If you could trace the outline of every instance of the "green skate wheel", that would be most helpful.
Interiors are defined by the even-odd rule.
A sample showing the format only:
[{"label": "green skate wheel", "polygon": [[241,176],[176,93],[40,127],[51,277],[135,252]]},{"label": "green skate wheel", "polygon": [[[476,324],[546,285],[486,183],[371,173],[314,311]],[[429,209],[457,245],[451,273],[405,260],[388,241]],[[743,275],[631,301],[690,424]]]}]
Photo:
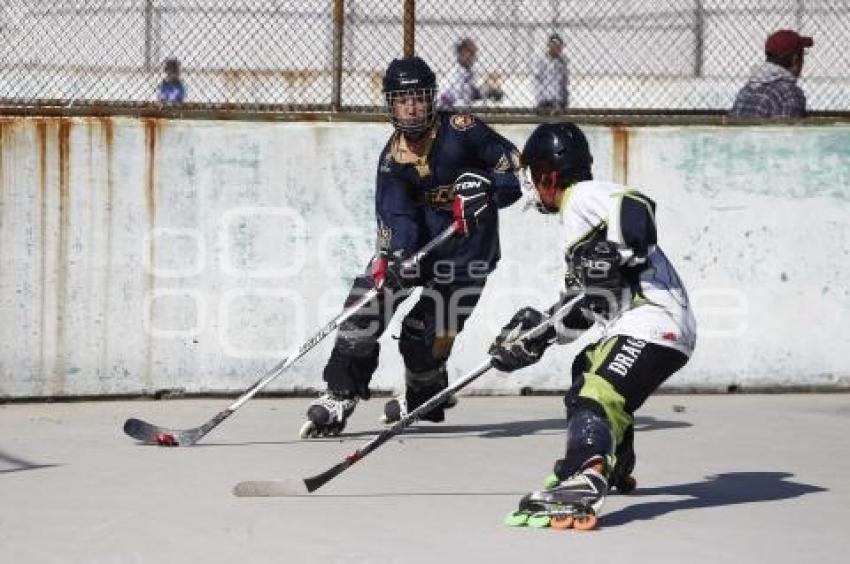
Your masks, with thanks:
[{"label": "green skate wheel", "polygon": [[550,525],[551,519],[549,515],[543,514],[534,514],[529,516],[527,522],[527,526],[534,528],[545,528]]},{"label": "green skate wheel", "polygon": [[506,516],[504,523],[509,526],[515,527],[526,526],[529,516],[528,512],[522,511],[514,511]]}]

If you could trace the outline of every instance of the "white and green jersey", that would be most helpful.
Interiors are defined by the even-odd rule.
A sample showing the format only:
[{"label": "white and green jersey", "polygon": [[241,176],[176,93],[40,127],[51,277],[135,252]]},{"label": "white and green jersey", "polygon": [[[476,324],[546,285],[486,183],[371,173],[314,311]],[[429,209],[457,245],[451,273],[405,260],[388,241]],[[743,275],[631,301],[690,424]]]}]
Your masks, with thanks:
[{"label": "white and green jersey", "polygon": [[638,274],[633,289],[628,290],[624,303],[628,304],[605,327],[605,337],[624,335],[676,349],[689,356],[693,353],[696,337],[696,324],[683,283],[673,267],[657,243],[654,202],[645,195],[617,183],[598,181],[584,181],[576,184],[568,189],[562,202],[560,213],[563,230],[563,247],[568,263],[575,249],[584,243],[606,239],[617,244],[624,264]]}]

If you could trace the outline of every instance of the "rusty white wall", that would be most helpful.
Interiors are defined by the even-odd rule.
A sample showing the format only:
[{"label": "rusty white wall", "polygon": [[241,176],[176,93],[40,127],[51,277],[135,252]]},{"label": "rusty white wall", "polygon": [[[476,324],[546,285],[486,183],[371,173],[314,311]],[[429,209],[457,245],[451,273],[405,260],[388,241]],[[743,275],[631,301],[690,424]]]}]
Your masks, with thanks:
[{"label": "rusty white wall", "polygon": [[[130,118],[78,119],[0,118],[0,398],[135,393],[182,387],[188,392],[241,390],[338,312],[351,278],[366,265],[373,245],[373,180],[377,157],[390,130],[386,125],[143,120]],[[661,245],[679,268],[692,296],[701,330],[693,362],[668,383],[672,387],[707,389],[806,386],[848,387],[850,372],[844,359],[850,340],[844,327],[849,309],[850,126],[736,128],[702,127],[588,128],[598,178],[616,178],[657,198]],[[453,376],[477,364],[494,334],[519,305],[547,306],[556,296],[562,270],[554,220],[514,208],[502,211],[503,260],[449,361]],[[522,388],[565,388],[575,346],[551,350],[543,362],[519,375],[487,374],[473,389],[509,392]],[[287,390],[322,387],[321,371],[332,342],[328,338],[269,388]],[[373,387],[387,389],[400,386],[402,370],[395,342],[387,334]],[[532,127],[518,125],[498,128],[520,146]]]}]

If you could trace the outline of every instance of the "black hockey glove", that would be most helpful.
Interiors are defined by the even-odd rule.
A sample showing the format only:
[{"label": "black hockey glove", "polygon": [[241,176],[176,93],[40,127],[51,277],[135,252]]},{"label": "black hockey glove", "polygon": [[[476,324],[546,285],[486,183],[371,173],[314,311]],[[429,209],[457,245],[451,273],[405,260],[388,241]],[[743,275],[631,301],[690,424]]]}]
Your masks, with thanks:
[{"label": "black hockey glove", "polygon": [[583,287],[587,295],[580,307],[603,316],[609,316],[618,309],[623,290],[627,285],[620,266],[622,259],[616,244],[606,240],[585,243],[572,253],[570,276]]},{"label": "black hockey glove", "polygon": [[487,222],[492,220],[497,212],[491,197],[491,182],[485,176],[472,172],[465,172],[458,177],[454,184],[453,214],[457,234],[469,235]]},{"label": "black hockey glove", "polygon": [[371,264],[371,274],[373,282],[375,288],[381,291],[385,290],[396,291],[415,285],[418,278],[418,267],[403,268],[403,262],[407,257],[407,253],[403,251],[396,251],[391,255],[385,252],[381,252],[374,257]]},{"label": "black hockey glove", "polygon": [[551,326],[540,336],[527,338],[522,341],[519,337],[545,320],[545,315],[532,307],[525,307],[515,314],[491,345],[488,352],[492,358],[493,366],[499,370],[509,372],[523,368],[536,363],[542,356],[547,347],[555,340],[555,331]]}]

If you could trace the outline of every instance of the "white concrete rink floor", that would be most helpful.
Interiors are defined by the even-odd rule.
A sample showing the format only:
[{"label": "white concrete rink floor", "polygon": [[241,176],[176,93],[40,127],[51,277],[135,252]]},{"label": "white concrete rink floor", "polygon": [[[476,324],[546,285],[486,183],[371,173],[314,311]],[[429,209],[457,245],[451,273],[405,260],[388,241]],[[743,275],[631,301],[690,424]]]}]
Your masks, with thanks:
[{"label": "white concrete rink floor", "polygon": [[560,397],[463,398],[444,425],[423,424],[380,448],[314,494],[299,497],[237,498],[230,491],[237,481],[309,476],[328,468],[365,441],[376,428],[384,397],[360,405],[343,440],[300,441],[295,437],[308,399],[263,399],[250,402],[198,445],[188,448],[141,447],[120,431],[125,419],[132,416],[181,428],[198,426],[229,403],[222,399],[0,405],[0,563],[350,563],[596,562],[629,563],[844,563],[850,552],[850,448],[850,395],[662,395],[651,398],[637,418],[638,490],[634,495],[609,497],[599,529],[591,532],[515,529],[501,523],[523,493],[538,486],[563,448],[563,410]]}]

